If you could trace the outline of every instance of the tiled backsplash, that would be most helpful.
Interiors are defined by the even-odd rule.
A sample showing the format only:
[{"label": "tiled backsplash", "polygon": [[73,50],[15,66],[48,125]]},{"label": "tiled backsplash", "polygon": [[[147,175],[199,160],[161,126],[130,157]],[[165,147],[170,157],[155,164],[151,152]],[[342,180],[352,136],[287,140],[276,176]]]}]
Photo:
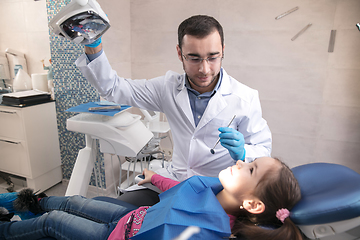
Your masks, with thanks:
[{"label": "tiled backsplash", "polygon": [[[78,153],[85,145],[85,141],[84,134],[67,131],[66,126],[66,120],[76,114],[65,111],[68,110],[66,109],[85,103],[99,100],[99,96],[96,91],[85,79],[76,67],[74,63],[79,56],[84,52],[83,46],[74,43],[50,33],[50,46],[54,78],[56,105],[61,156],[62,161],[63,175],[65,179],[70,179],[71,173]],[[48,18],[49,20],[59,12],[61,8],[70,2],[69,0],[57,1],[51,1],[47,0],[47,4]],[[102,178],[104,183],[104,173],[102,170]],[[98,160],[102,159],[101,155],[98,155]],[[90,181],[94,184],[94,178]]]}]

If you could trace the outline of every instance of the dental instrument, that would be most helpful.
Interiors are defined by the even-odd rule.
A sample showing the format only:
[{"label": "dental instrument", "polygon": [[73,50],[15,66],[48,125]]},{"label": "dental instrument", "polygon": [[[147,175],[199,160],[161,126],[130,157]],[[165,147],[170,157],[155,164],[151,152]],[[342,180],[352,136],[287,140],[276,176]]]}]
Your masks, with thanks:
[{"label": "dental instrument", "polygon": [[136,184],[145,179],[145,176],[141,174],[142,175],[137,175],[135,178],[135,182]]},{"label": "dental instrument", "polygon": [[[220,136],[214,146],[210,151],[212,154],[215,154],[215,150],[214,150],[218,143],[219,143],[220,139]],[[230,126],[234,119],[235,119],[236,115],[235,114],[227,126],[228,128]]]},{"label": "dental instrument", "polygon": [[121,106],[106,106],[102,107],[91,107],[88,109],[90,112],[103,111],[119,110],[121,109]]},{"label": "dental instrument", "polygon": [[306,26],[299,32],[291,39],[293,41],[297,38],[309,28],[312,24],[313,23],[310,23]]},{"label": "dental instrument", "polygon": [[50,21],[49,26],[50,30],[55,34],[70,40],[76,43],[86,45],[90,44],[94,42],[100,38],[110,27],[109,20],[107,16],[104,12],[99,5],[96,0],[73,0],[67,5]]},{"label": "dental instrument", "polygon": [[299,7],[294,7],[296,8],[293,8],[283,13],[276,17],[275,18],[276,20],[281,19],[281,18],[286,16],[291,13],[299,9]]}]

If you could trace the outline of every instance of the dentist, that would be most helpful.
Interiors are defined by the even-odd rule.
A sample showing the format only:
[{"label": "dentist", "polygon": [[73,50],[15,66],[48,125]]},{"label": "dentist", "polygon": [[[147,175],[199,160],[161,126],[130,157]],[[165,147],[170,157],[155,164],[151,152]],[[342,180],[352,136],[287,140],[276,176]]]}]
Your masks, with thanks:
[{"label": "dentist", "polygon": [[[167,169],[162,169],[161,175],[180,181],[184,180],[194,175],[199,175],[216,177],[222,169],[232,166],[238,159],[250,163],[256,158],[264,156],[270,156],[272,138],[267,122],[263,119],[258,92],[246,86],[230,76],[226,72],[222,67],[225,46],[222,26],[213,17],[202,15],[196,15],[185,20],[178,26],[178,43],[176,47],[178,58],[183,63],[184,75],[169,71],[163,76],[147,80],[133,80],[120,77],[111,67],[102,48],[101,38],[96,42],[85,47],[85,53],[75,63],[86,78],[98,91],[102,97],[109,101],[125,104],[144,109],[165,113],[172,132],[174,146],[172,160]],[[214,155],[211,151],[220,136],[220,144],[216,145]],[[236,115],[230,126],[226,127],[234,116]]]}]

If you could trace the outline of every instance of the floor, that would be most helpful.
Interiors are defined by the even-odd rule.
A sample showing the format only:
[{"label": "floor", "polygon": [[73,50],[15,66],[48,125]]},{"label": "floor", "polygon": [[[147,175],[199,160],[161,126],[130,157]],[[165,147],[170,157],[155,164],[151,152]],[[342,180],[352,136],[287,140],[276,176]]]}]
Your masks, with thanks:
[{"label": "floor", "polygon": [[[63,180],[63,181],[50,188],[43,192],[49,196],[65,196],[66,188],[67,190],[68,180]],[[107,190],[102,190],[93,186],[89,186],[89,188],[86,197],[88,198],[92,198],[98,196],[103,196],[116,197],[115,193],[115,189]],[[0,193],[6,193],[8,192],[7,188],[10,186],[2,179],[0,179]],[[23,183],[19,182],[16,182],[15,185],[14,190],[17,192],[24,188],[26,188]]]},{"label": "floor", "polygon": [[[63,180],[63,181],[50,188],[43,192],[49,196],[65,196],[66,191],[68,183],[68,180]],[[89,187],[86,198],[92,198],[98,196],[103,196],[116,197],[115,193],[115,189],[112,191],[107,190],[107,191],[102,190],[97,188],[93,186],[89,186]],[[8,192],[7,188],[11,185],[9,185],[2,179],[0,179],[0,194],[2,193],[6,193]],[[17,181],[15,180],[14,190],[17,192],[26,187],[22,181]],[[12,219],[12,221],[19,221],[21,220],[19,216],[15,215]]]},{"label": "floor", "polygon": [[[0,171],[0,194],[9,192],[9,187],[13,186],[13,191],[18,192],[22,189],[27,187],[26,184],[25,178],[16,177]],[[87,193],[85,197],[92,198],[98,196],[105,196],[112,197],[116,198],[117,196],[114,185],[108,187],[108,189],[100,189],[100,187],[89,185]],[[65,195],[69,180],[64,180],[64,178],[61,182],[48,189],[44,191],[48,196],[65,196]],[[133,173],[129,173],[130,185],[128,184],[126,171],[123,171],[122,175],[122,179],[121,188],[125,189],[133,184],[132,182],[134,177]],[[9,185],[6,180],[10,180],[14,185]]]}]

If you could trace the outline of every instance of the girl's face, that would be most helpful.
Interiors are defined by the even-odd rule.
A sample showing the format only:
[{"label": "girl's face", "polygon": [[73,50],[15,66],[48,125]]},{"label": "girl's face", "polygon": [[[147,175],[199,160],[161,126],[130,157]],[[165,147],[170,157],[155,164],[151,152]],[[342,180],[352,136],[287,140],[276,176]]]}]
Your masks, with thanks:
[{"label": "girl's face", "polygon": [[223,186],[225,191],[232,196],[238,201],[242,202],[246,198],[252,195],[252,193],[262,177],[267,174],[269,170],[275,170],[280,169],[281,165],[279,161],[269,157],[261,157],[250,163],[246,163],[240,160],[234,165],[223,170],[219,173],[219,177],[220,181]]}]

